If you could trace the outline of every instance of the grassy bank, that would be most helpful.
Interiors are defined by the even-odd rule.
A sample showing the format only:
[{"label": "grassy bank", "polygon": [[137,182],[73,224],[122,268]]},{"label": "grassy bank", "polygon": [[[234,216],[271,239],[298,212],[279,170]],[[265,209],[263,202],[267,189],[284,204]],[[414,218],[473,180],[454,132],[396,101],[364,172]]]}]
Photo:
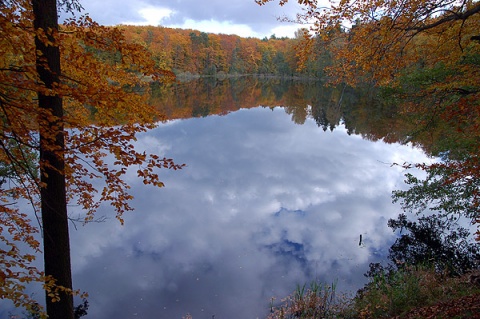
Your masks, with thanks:
[{"label": "grassy bank", "polygon": [[286,298],[280,306],[271,308],[271,312],[267,319],[284,319],[303,318],[307,319],[326,318],[394,318],[402,319],[425,318],[480,318],[480,292],[479,271],[467,273],[461,276],[452,277],[445,274],[436,272],[432,267],[422,266],[407,266],[397,271],[373,276],[365,287],[359,290],[354,298],[349,298],[335,295],[335,286],[321,285],[315,282],[307,289],[299,288],[290,296]]}]

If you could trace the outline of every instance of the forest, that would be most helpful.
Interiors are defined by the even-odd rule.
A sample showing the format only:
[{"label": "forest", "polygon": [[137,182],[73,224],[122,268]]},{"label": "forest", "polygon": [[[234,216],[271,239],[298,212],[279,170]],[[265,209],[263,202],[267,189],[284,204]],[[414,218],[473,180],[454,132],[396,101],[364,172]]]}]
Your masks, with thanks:
[{"label": "forest", "polygon": [[[299,28],[294,39],[286,38],[278,38],[274,35],[262,39],[254,38],[243,38],[233,35],[207,33],[194,30],[175,29],[163,27],[122,25],[117,27],[125,34],[126,39],[143,47],[150,52],[157,68],[172,71],[178,76],[198,75],[209,76],[244,75],[297,76],[322,78],[324,67],[330,63],[327,52],[319,50],[310,56],[308,67],[300,68],[300,57],[296,55],[296,49],[302,40],[305,30]],[[316,46],[321,47],[320,37]]]}]

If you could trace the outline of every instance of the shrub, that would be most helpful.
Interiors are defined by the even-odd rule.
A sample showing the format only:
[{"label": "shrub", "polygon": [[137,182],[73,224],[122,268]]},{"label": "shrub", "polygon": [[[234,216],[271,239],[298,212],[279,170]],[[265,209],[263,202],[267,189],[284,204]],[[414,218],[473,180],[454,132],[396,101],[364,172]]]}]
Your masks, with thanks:
[{"label": "shrub", "polygon": [[480,293],[480,288],[469,283],[469,276],[465,275],[460,277],[451,277],[438,273],[433,266],[419,265],[415,266],[405,266],[401,269],[397,270],[389,270],[377,271],[375,275],[371,277],[370,282],[362,289],[358,291],[354,301],[354,310],[359,318],[390,318],[396,316],[400,316],[415,308],[428,306],[462,297],[468,295]]},{"label": "shrub", "polygon": [[299,318],[304,319],[327,318],[337,318],[340,313],[348,312],[350,308],[349,301],[345,296],[336,297],[336,284],[329,285],[313,281],[308,289],[304,283],[304,286],[298,286],[293,294],[282,300],[281,305],[277,306],[273,305],[274,298],[272,298],[271,310],[267,319],[290,319]]}]

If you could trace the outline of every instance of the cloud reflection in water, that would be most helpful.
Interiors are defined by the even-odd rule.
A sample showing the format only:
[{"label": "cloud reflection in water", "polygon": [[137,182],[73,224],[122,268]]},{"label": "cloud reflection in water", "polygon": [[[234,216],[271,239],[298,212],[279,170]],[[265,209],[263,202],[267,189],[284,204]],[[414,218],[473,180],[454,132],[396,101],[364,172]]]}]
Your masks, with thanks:
[{"label": "cloud reflection in water", "polygon": [[[90,308],[88,318],[180,318],[188,312],[196,318],[262,318],[268,310],[270,297],[275,296],[280,298],[292,292],[297,284],[302,284],[316,278],[330,282],[337,279],[340,289],[356,289],[363,284],[368,263],[384,256],[389,243],[393,241],[393,234],[386,224],[388,218],[395,217],[400,210],[391,203],[391,191],[402,186],[403,175],[400,170],[387,164],[399,160],[421,161],[425,156],[418,150],[405,146],[366,141],[357,136],[349,136],[341,126],[332,132],[324,132],[310,119],[303,125],[295,125],[282,109],[259,108],[238,111],[227,116],[214,116],[170,122],[139,138],[138,146],[187,164],[183,171],[163,171],[164,189],[145,187],[132,175],[136,211],[126,214],[124,228],[112,219],[105,223],[92,224],[71,232],[75,287],[89,292]],[[109,215],[109,207],[98,213]],[[358,246],[360,233],[364,243]]]}]

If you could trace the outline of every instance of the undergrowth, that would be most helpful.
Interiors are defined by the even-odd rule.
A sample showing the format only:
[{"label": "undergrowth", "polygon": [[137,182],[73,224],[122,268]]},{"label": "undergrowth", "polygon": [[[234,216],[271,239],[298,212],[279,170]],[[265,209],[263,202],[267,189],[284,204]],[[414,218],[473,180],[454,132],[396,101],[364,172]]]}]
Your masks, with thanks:
[{"label": "undergrowth", "polygon": [[[282,300],[281,305],[273,306],[273,298],[267,319],[321,319],[339,318],[348,319],[405,318],[413,318],[407,314],[414,309],[432,306],[457,300],[465,296],[480,295],[480,284],[472,283],[470,279],[475,277],[470,273],[460,276],[452,277],[442,273],[438,273],[432,266],[406,266],[395,271],[380,273],[370,278],[370,282],[357,292],[356,297],[350,298],[345,295],[336,295],[336,284],[329,285],[312,282],[308,289],[305,285],[297,287],[293,294]],[[413,317],[419,319],[425,317],[416,315]]]}]

